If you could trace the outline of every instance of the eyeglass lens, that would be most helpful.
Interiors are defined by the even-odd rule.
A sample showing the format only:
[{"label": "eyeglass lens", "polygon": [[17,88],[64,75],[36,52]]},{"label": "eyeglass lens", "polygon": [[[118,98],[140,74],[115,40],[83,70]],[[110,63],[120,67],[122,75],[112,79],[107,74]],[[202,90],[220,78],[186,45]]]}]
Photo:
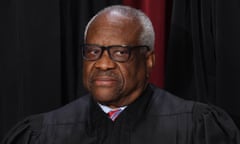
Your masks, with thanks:
[{"label": "eyeglass lens", "polygon": [[83,49],[83,57],[87,60],[95,60],[99,59],[102,55],[103,51],[106,49],[108,52],[110,58],[115,61],[123,62],[127,61],[130,55],[130,52],[128,47],[118,46],[103,47],[92,45],[85,45]]}]

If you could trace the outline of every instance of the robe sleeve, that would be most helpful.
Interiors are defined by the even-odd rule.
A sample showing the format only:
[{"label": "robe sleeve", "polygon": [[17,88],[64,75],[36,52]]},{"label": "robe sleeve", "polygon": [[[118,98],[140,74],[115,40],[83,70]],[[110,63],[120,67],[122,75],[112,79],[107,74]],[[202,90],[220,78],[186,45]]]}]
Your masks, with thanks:
[{"label": "robe sleeve", "polygon": [[197,103],[194,108],[194,112],[193,117],[195,124],[194,123],[193,143],[196,144],[240,144],[240,133],[238,128],[234,123],[232,119],[230,118],[228,114],[218,107]]},{"label": "robe sleeve", "polygon": [[29,117],[25,119],[17,124],[8,132],[6,136],[1,143],[2,144],[33,144],[35,143],[37,139],[40,134],[41,127],[42,121],[42,116],[40,115],[36,116]]}]

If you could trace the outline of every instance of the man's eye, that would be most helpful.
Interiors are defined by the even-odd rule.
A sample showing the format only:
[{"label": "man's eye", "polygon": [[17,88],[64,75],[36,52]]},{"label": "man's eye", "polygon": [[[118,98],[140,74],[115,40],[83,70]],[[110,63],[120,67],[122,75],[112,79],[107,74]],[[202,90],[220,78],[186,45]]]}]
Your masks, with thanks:
[{"label": "man's eye", "polygon": [[87,49],[87,54],[90,55],[97,55],[101,52],[100,51],[99,49],[89,49],[88,51]]},{"label": "man's eye", "polygon": [[129,53],[127,49],[118,49],[113,51],[114,56],[123,57],[128,56]]},{"label": "man's eye", "polygon": [[128,53],[128,51],[118,51],[114,53],[117,55],[127,55]]}]

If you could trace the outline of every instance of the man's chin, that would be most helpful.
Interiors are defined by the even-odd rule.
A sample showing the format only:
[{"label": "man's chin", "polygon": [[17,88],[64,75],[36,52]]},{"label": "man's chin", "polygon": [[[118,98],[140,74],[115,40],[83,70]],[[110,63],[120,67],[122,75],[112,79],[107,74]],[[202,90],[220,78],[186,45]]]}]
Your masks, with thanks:
[{"label": "man's chin", "polygon": [[118,98],[119,93],[116,93],[117,91],[108,87],[104,87],[104,88],[99,89],[101,90],[96,90],[96,91],[92,93],[92,95],[94,98],[96,100],[101,103],[109,103],[113,101]]}]

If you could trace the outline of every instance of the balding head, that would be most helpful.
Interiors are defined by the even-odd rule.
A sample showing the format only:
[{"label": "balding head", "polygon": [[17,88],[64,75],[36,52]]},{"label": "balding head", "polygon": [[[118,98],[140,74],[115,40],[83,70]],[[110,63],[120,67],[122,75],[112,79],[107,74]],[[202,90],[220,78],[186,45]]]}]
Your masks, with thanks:
[{"label": "balding head", "polygon": [[[155,36],[152,24],[148,17],[141,11],[127,6],[117,5],[115,6],[111,6],[104,9],[97,13],[89,22],[86,27],[85,31],[85,35],[84,39],[86,43],[86,40],[87,34],[90,26],[97,21],[104,21],[106,17],[114,18],[115,17],[122,17],[128,18],[130,23],[132,21],[136,26],[138,25],[139,26],[141,30],[138,36],[138,41],[140,45],[145,45],[149,46],[153,51],[154,47],[154,40]],[[128,27],[128,25],[125,25],[125,27]],[[118,21],[119,23],[122,21]]]}]

